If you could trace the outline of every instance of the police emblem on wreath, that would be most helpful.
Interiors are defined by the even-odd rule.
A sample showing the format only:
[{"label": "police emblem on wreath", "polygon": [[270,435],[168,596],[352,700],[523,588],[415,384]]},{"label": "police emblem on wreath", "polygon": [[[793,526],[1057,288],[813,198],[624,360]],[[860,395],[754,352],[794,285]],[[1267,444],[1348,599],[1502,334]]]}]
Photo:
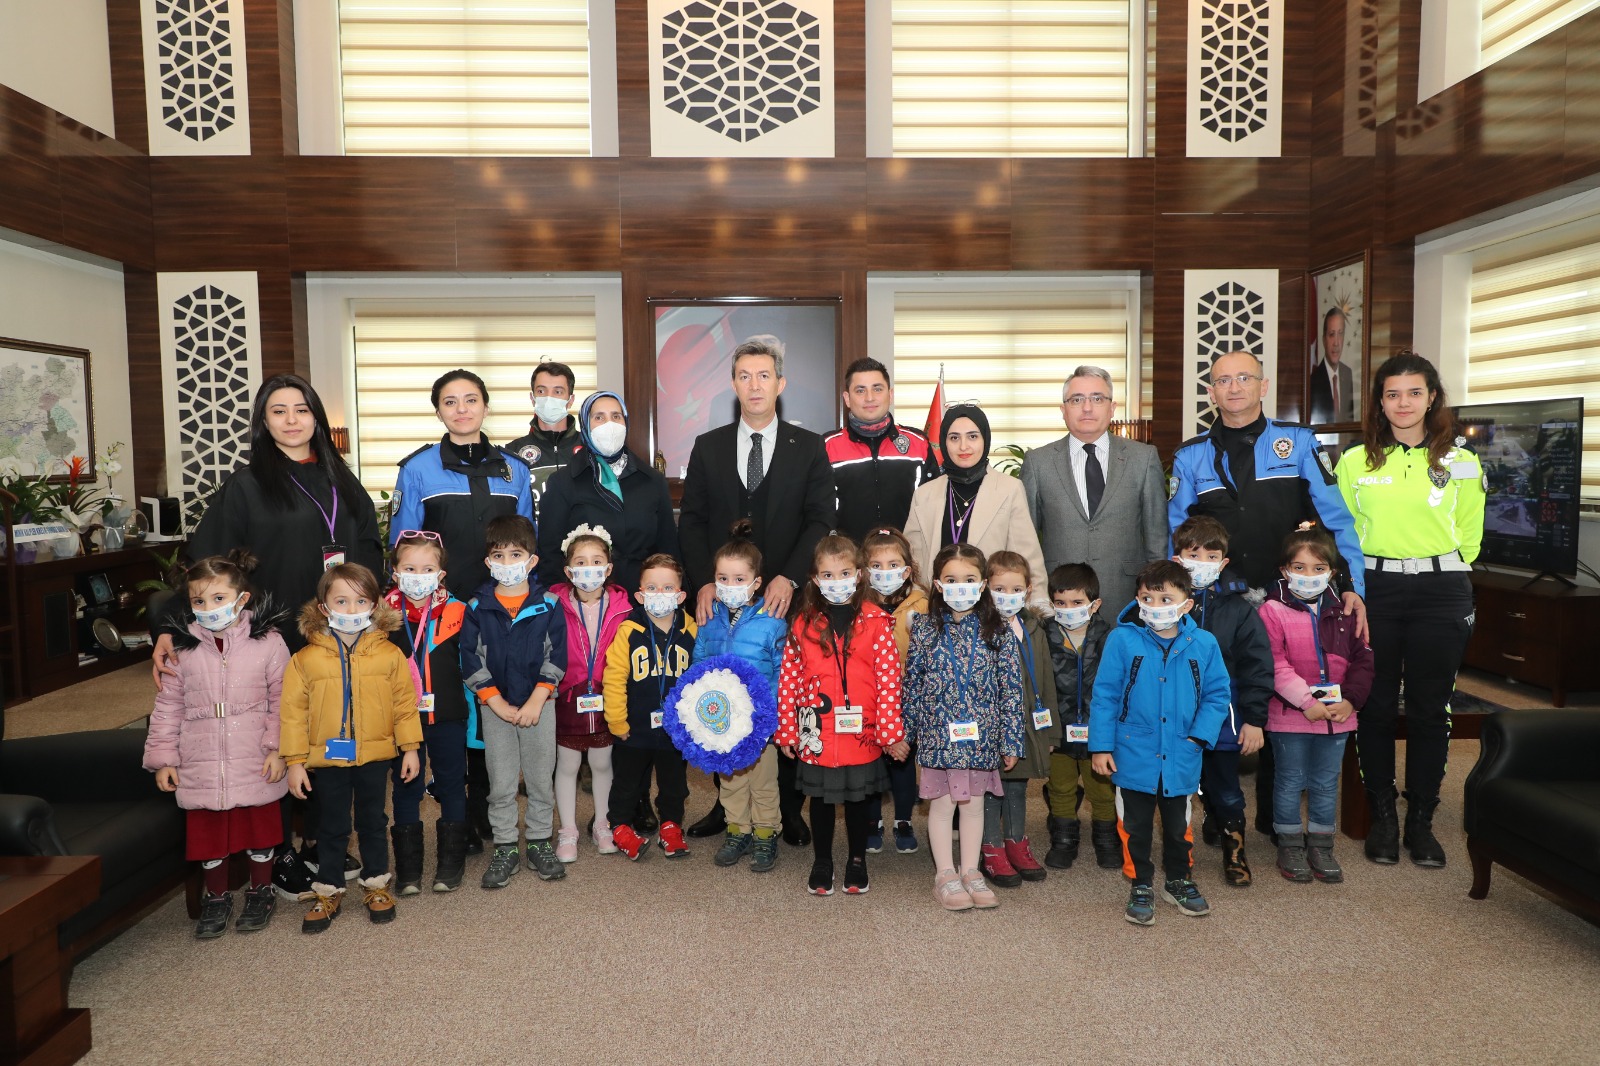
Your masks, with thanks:
[{"label": "police emblem on wreath", "polygon": [[893,441],[893,446],[899,454],[904,455],[908,453],[910,445],[909,439],[903,434],[898,434]]},{"label": "police emblem on wreath", "polygon": [[704,772],[730,774],[753,766],[777,728],[776,704],[770,687],[761,672],[738,656],[719,655],[696,664],[682,675],[663,703],[663,726],[676,747],[688,762]]},{"label": "police emblem on wreath", "polygon": [[1440,466],[1430,466],[1428,469],[1428,477],[1431,483],[1438,489],[1444,489],[1448,484],[1450,480],[1450,473],[1448,469]]},{"label": "police emblem on wreath", "polygon": [[531,444],[521,448],[519,454],[523,460],[531,465],[538,462],[542,454],[542,449],[536,445]]},{"label": "police emblem on wreath", "polygon": [[1281,437],[1274,440],[1272,444],[1272,448],[1274,452],[1279,459],[1288,459],[1292,454],[1294,445],[1292,439],[1287,437]]}]

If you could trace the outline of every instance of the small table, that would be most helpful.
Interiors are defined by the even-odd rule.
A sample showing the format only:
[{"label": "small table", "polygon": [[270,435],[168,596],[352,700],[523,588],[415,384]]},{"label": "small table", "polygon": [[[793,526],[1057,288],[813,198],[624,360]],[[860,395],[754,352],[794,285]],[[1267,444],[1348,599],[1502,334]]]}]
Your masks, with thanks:
[{"label": "small table", "polygon": [[[1355,739],[1353,733],[1345,746],[1340,783],[1340,825],[1343,833],[1353,839],[1364,840],[1368,834],[1371,822],[1370,811],[1360,771]],[[1451,714],[1450,740],[1481,738],[1483,723],[1489,714],[1478,712]],[[1396,716],[1395,737],[1397,741],[1407,739],[1406,718],[1404,712]]]},{"label": "small table", "polygon": [[89,1010],[67,1008],[67,986],[71,963],[58,947],[58,925],[95,901],[100,893],[100,860],[98,856],[0,857],[0,1066],[39,1066],[77,1062],[92,1047]]}]

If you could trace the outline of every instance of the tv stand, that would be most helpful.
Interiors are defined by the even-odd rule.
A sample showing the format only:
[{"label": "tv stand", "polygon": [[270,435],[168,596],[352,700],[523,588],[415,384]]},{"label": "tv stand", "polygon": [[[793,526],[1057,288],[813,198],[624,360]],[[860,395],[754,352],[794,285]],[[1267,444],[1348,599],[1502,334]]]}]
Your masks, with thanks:
[{"label": "tv stand", "polygon": [[1546,571],[1540,571],[1520,587],[1527,589],[1545,578],[1549,578],[1568,588],[1579,588],[1576,583],[1564,575]]},{"label": "tv stand", "polygon": [[1528,581],[1524,575],[1475,570],[1471,575],[1476,604],[1476,625],[1464,659],[1465,665],[1552,690],[1552,705],[1564,707],[1568,691],[1600,690],[1600,656],[1594,655],[1594,634],[1600,631],[1600,588],[1574,586],[1569,582]]}]

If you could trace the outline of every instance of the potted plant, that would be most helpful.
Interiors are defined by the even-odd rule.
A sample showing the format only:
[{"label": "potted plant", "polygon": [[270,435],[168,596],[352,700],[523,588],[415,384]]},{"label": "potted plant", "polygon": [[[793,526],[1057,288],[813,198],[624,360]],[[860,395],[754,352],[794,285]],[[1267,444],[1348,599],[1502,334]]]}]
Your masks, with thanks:
[{"label": "potted plant", "polygon": [[154,549],[149,549],[148,553],[159,565],[159,577],[142,580],[133,586],[134,591],[149,593],[145,605],[140,608],[135,617],[147,617],[152,620],[159,618],[176,590],[173,584],[168,580],[174,573],[182,544],[172,546],[168,554],[164,555]]}]

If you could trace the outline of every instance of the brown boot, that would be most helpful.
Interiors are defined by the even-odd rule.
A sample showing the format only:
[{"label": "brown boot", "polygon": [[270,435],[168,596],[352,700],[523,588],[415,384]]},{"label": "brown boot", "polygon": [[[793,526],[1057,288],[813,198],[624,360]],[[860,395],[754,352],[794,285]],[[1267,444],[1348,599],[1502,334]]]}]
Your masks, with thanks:
[{"label": "brown boot", "polygon": [[1229,823],[1224,826],[1221,838],[1225,882],[1230,886],[1247,887],[1252,883],[1252,875],[1246,859],[1244,836],[1245,827],[1243,821],[1236,823]]},{"label": "brown boot", "polygon": [[321,933],[328,928],[340,912],[342,900],[345,890],[344,885],[334,886],[315,881],[312,886],[312,892],[302,895],[300,899],[313,901],[313,904],[304,917],[302,923],[302,932],[309,934]]},{"label": "brown boot", "polygon": [[358,881],[364,892],[363,902],[368,912],[370,921],[377,924],[390,922],[394,919],[396,911],[396,901],[389,888],[393,874],[386,873],[372,878],[364,878]]}]

